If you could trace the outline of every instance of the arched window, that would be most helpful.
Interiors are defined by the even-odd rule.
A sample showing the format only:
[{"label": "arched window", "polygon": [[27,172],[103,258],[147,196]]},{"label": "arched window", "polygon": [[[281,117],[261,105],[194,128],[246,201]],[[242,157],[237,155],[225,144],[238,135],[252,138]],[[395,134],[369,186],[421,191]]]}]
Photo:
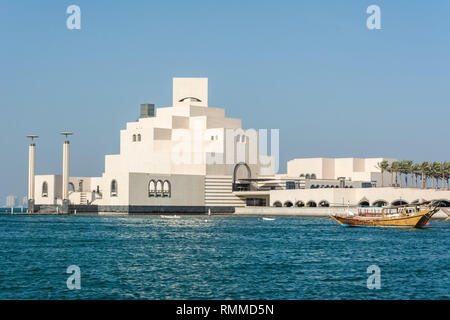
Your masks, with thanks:
[{"label": "arched window", "polygon": [[303,201],[297,201],[295,204],[296,207],[304,207],[305,205]]},{"label": "arched window", "polygon": [[162,180],[158,180],[156,183],[156,197],[161,197],[163,194],[163,182]]},{"label": "arched window", "polygon": [[184,98],[179,100],[179,102],[186,102],[184,101],[191,102],[201,102],[201,100],[197,98],[193,97],[186,97]]},{"label": "arched window", "polygon": [[316,179],[316,174],[312,173],[314,174],[311,174],[311,179]]},{"label": "arched window", "polygon": [[167,180],[165,180],[163,184],[163,197],[171,197],[171,185],[169,181]]},{"label": "arched window", "polygon": [[71,181],[68,186],[69,192],[75,192],[75,187],[73,183]]},{"label": "arched window", "polygon": [[156,195],[156,181],[154,180],[150,180],[148,188],[148,196],[151,197],[155,197]]},{"label": "arched window", "polygon": [[329,207],[330,205],[328,201],[324,200],[323,200],[319,202],[319,207]]},{"label": "arched window", "polygon": [[116,180],[112,180],[111,185],[111,193],[110,191],[111,197],[117,197],[118,193],[118,185]]},{"label": "arched window", "polygon": [[141,140],[141,134],[138,134],[137,137],[137,141],[140,142]]},{"label": "arched window", "polygon": [[132,139],[133,142],[136,142],[136,134],[133,134]]},{"label": "arched window", "polygon": [[306,174],[305,177],[305,179],[310,179],[310,174]]},{"label": "arched window", "polygon": [[44,183],[43,181],[42,188],[42,197],[48,197],[48,185],[46,181]]},{"label": "arched window", "polygon": [[276,207],[282,207],[282,203],[279,201],[277,201],[273,203],[273,206]]},{"label": "arched window", "polygon": [[292,202],[288,200],[288,202],[287,200],[284,204],[284,207],[292,207],[293,206]]},{"label": "arched window", "polygon": [[308,201],[306,205],[308,207],[317,207],[317,206],[316,202],[315,202],[311,200],[312,201]]}]

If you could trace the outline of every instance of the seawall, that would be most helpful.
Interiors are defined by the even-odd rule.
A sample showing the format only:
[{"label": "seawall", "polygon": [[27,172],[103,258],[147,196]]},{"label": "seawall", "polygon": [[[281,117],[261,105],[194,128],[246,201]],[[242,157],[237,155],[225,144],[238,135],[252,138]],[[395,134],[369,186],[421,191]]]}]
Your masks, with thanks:
[{"label": "seawall", "polygon": [[[236,207],[234,215],[249,216],[284,216],[307,217],[327,217],[333,213],[344,213],[347,208],[345,207],[320,207],[322,208],[286,207],[242,207],[237,209]],[[445,219],[449,216],[441,210],[433,216],[432,219]]]}]

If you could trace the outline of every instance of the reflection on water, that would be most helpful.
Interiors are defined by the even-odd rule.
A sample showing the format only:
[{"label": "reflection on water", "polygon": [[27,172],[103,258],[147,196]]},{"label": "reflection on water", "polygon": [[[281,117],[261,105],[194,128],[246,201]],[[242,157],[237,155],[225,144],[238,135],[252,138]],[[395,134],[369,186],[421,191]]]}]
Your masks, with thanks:
[{"label": "reflection on water", "polygon": [[[181,216],[177,219],[168,219],[157,216],[0,216],[0,299],[279,299],[449,299],[449,247],[450,221],[433,221],[428,229],[391,229],[343,228],[326,218],[277,218],[270,222],[256,217]],[[82,290],[71,291],[66,288],[66,267],[74,264],[81,267]],[[377,264],[381,268],[382,290],[367,290],[367,266]]]}]

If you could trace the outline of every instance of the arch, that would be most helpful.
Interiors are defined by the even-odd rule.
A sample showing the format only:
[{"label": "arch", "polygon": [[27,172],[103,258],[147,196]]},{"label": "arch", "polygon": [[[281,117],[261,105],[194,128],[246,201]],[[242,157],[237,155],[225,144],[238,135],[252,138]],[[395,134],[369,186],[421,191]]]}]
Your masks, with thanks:
[{"label": "arch", "polygon": [[291,201],[287,200],[286,202],[285,200],[284,207],[292,207],[293,205],[293,203]]},{"label": "arch", "polygon": [[136,138],[136,134],[133,134],[132,139],[133,142],[136,142],[137,136]]},{"label": "arch", "polygon": [[237,170],[238,170],[240,166],[244,166],[247,170],[247,177],[250,178],[251,178],[251,170],[249,166],[244,162],[240,162],[236,164],[233,171],[233,186],[236,182],[236,178]]},{"label": "arch", "polygon": [[69,192],[74,192],[75,191],[75,187],[73,183],[71,182],[69,182]]},{"label": "arch", "polygon": [[305,177],[305,179],[310,179],[310,174],[306,174]]},{"label": "arch", "polygon": [[279,201],[275,201],[273,204],[274,207],[282,207],[282,203]]},{"label": "arch", "polygon": [[201,102],[201,100],[197,98],[193,97],[186,97],[181,99],[180,98],[179,102]]},{"label": "arch", "polygon": [[152,180],[149,181],[148,190],[148,196],[151,197],[156,197],[156,181],[152,179]]},{"label": "arch", "polygon": [[48,184],[45,180],[42,185],[42,197],[48,197]]},{"label": "arch", "polygon": [[170,181],[166,180],[164,180],[163,185],[163,197],[171,197],[171,185]]},{"label": "arch", "polygon": [[78,184],[78,190],[79,192],[83,192],[83,180],[80,180]]},{"label": "arch", "polygon": [[163,194],[163,181],[161,180],[157,180],[156,183],[156,197],[161,197]]},{"label": "arch", "polygon": [[313,173],[312,175],[311,173],[311,179],[317,179],[316,176],[317,175]]},{"label": "arch", "polygon": [[111,182],[110,193],[111,197],[117,197],[118,195],[118,184],[116,180],[114,178]]},{"label": "arch", "polygon": [[372,205],[377,207],[381,207],[389,205],[388,204],[388,202],[384,200],[381,199],[379,200],[374,201]]},{"label": "arch", "polygon": [[305,205],[305,203],[304,202],[299,200],[299,202],[298,200],[295,204],[295,207],[304,207]]},{"label": "arch", "polygon": [[324,200],[323,200],[319,202],[319,207],[329,207],[330,205],[328,201]]},{"label": "arch", "polygon": [[401,199],[397,199],[399,200],[395,200],[391,202],[391,205],[395,206],[406,205],[409,203]]},{"label": "arch", "polygon": [[370,204],[368,200],[362,200],[357,204],[360,206],[370,206]]},{"label": "arch", "polygon": [[315,201],[310,200],[310,201],[307,202],[306,206],[309,207],[317,207],[317,205]]},{"label": "arch", "polygon": [[300,178],[304,178],[305,177],[305,173],[304,175],[303,173],[299,175]]},{"label": "arch", "polygon": [[137,137],[137,141],[140,142],[141,140],[141,134],[138,134]]},{"label": "arch", "polygon": [[450,207],[450,201],[445,199],[439,199],[434,201],[433,200],[432,205],[442,207]]}]

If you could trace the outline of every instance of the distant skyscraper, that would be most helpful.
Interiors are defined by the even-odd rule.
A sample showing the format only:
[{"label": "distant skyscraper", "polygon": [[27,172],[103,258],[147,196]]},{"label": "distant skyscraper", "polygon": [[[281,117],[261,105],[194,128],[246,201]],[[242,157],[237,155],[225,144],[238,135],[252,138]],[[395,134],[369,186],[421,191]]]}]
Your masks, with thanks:
[{"label": "distant skyscraper", "polygon": [[8,195],[6,198],[6,206],[9,207],[15,207],[16,201],[16,196],[14,195]]}]

